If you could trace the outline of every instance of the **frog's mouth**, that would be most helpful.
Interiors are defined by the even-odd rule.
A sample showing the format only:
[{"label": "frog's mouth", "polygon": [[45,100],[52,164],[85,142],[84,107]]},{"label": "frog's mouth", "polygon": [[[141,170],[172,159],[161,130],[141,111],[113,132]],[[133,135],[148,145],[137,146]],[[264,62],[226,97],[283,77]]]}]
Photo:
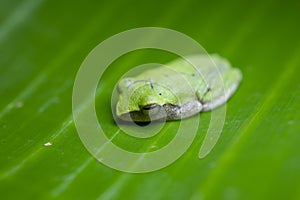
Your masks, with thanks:
[{"label": "frog's mouth", "polygon": [[131,122],[142,122],[159,121],[180,120],[184,118],[190,117],[195,115],[201,111],[203,107],[201,103],[200,102],[196,100],[192,100],[180,105],[168,104],[161,105],[157,104],[150,104],[142,107],[141,106],[139,111],[134,111],[122,114],[119,118],[124,121]]},{"label": "frog's mouth", "polygon": [[160,108],[160,105],[155,103],[151,104],[141,107],[141,110],[146,111],[157,109],[159,106]]},{"label": "frog's mouth", "polygon": [[147,105],[142,107],[141,106],[139,111],[133,111],[123,114],[120,116],[118,117],[122,120],[127,121],[141,122],[160,121],[164,121],[172,119],[169,117],[175,113],[176,113],[175,110],[178,110],[178,106],[171,104],[166,104],[162,105],[156,104],[151,104]]}]

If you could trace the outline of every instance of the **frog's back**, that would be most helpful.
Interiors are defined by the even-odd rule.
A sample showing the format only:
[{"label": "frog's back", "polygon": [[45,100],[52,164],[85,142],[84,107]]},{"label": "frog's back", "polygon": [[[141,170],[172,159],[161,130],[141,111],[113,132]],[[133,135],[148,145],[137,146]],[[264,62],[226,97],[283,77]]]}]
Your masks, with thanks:
[{"label": "frog's back", "polygon": [[199,100],[204,106],[204,110],[210,110],[224,103],[233,93],[236,89],[242,77],[241,73],[237,68],[232,68],[229,62],[225,59],[216,54],[211,55],[194,55],[186,57],[186,59],[179,58],[160,67],[145,71],[134,78],[135,82],[143,81],[157,83],[171,89],[174,94],[180,98],[182,103],[185,103],[192,100]]}]

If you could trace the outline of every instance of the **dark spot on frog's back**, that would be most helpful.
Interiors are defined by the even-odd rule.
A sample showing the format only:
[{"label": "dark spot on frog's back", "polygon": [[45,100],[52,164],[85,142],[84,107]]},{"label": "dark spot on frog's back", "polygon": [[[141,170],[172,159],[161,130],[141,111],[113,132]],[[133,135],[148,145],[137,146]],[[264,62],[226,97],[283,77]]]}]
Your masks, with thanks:
[{"label": "dark spot on frog's back", "polygon": [[153,88],[153,84],[150,80],[150,86],[152,90]]}]

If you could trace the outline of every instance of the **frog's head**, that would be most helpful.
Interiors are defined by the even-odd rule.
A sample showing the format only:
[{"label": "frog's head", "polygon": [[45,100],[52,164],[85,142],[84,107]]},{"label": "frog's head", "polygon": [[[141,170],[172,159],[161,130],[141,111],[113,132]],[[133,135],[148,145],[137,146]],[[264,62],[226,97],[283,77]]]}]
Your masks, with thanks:
[{"label": "frog's head", "polygon": [[148,82],[142,84],[136,85],[127,90],[127,94],[120,94],[119,99],[117,106],[117,113],[118,117],[126,121],[149,121],[163,119],[166,117],[166,114],[163,106],[166,104],[176,104],[178,101],[176,96],[172,93],[170,89],[157,83]]}]

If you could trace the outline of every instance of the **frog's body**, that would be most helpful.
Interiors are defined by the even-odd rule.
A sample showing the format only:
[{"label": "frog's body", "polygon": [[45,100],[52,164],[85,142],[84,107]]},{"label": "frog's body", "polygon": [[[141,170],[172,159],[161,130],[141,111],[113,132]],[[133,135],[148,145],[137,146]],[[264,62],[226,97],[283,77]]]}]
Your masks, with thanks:
[{"label": "frog's body", "polygon": [[142,122],[165,119],[168,120],[177,120],[192,116],[200,112],[210,110],[215,108],[226,102],[229,98],[236,90],[242,78],[240,70],[231,67],[229,63],[224,59],[217,55],[211,55],[210,57],[206,55],[191,56],[187,58],[190,62],[197,64],[196,68],[184,59],[177,59],[159,68],[148,70],[135,77],[122,79],[119,83],[118,87],[119,95],[116,112],[119,118],[126,121],[132,121]]}]

